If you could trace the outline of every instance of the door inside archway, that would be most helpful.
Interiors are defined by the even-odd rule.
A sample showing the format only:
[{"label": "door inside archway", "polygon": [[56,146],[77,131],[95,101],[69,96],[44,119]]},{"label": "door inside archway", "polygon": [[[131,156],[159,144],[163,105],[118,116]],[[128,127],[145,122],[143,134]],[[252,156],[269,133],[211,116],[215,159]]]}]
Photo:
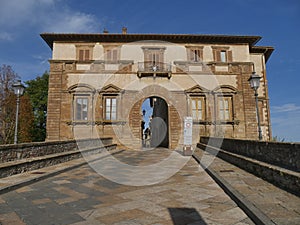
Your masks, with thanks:
[{"label": "door inside archway", "polygon": [[142,123],[142,139],[143,147],[164,147],[169,148],[169,133],[168,106],[167,102],[163,99],[156,96],[152,96],[146,99],[145,99],[142,105],[143,118]]}]

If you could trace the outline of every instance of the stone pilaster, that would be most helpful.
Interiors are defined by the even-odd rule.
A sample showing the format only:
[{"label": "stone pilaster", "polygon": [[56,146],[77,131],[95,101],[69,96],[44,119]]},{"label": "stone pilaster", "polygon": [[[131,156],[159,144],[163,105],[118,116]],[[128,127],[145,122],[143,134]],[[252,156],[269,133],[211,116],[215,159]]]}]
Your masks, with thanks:
[{"label": "stone pilaster", "polygon": [[61,97],[62,89],[62,81],[63,67],[63,63],[50,61],[50,65],[49,86],[48,94],[47,123],[47,141],[61,140],[60,139],[60,135],[61,105],[62,95]]},{"label": "stone pilaster", "polygon": [[[238,90],[242,91],[243,99],[243,103],[241,106],[243,109],[244,115],[245,137],[243,138],[250,139],[258,139],[258,128],[257,123],[256,110],[254,92],[252,88],[251,88],[248,80],[251,75],[252,71],[252,67],[249,63],[249,65],[241,65],[240,67],[240,71],[241,73],[237,76],[238,82]],[[242,138],[244,137],[240,137],[238,138]]]}]

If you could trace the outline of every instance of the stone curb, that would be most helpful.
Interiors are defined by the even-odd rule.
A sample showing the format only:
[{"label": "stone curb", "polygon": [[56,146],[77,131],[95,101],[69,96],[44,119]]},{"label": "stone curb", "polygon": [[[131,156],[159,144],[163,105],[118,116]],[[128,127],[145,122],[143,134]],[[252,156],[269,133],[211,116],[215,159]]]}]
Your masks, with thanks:
[{"label": "stone curb", "polygon": [[193,157],[199,164],[214,180],[224,191],[240,208],[244,211],[255,224],[260,225],[275,225],[275,223],[260,210],[256,207],[249,201],[246,199],[236,190],[225,180],[221,177],[213,170],[208,167],[206,167],[201,163],[201,159],[193,153]]},{"label": "stone curb", "polygon": [[[86,161],[82,162],[79,162],[73,165],[67,166],[63,167],[65,168],[56,169],[55,171],[51,172],[46,172],[38,176],[31,178],[25,179],[19,182],[14,183],[10,185],[2,187],[0,187],[0,195],[6,193],[20,188],[34,183],[51,177],[59,174],[82,166],[90,162],[93,162],[105,157],[107,156],[101,156],[103,157],[98,157],[98,158],[87,161],[83,158],[75,159],[74,160],[84,159]],[[116,150],[112,150],[111,153],[113,155],[121,152],[124,150],[117,149]],[[74,162],[73,160],[65,162],[61,163],[69,163],[73,161]],[[14,176],[20,176],[23,174],[18,174]],[[34,171],[30,171],[30,172],[39,171],[37,170],[32,170]],[[39,169],[39,170],[44,169],[47,167]],[[56,164],[56,166],[58,165],[60,164]]]}]

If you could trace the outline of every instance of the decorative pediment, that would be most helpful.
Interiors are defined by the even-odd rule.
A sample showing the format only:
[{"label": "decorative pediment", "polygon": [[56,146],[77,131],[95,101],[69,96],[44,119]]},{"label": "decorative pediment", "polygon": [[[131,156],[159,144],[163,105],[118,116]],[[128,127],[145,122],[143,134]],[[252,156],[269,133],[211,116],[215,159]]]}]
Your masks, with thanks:
[{"label": "decorative pediment", "polygon": [[220,86],[214,89],[213,92],[224,93],[229,93],[233,94],[237,93],[237,89],[235,87],[228,85],[223,85],[221,86]]},{"label": "decorative pediment", "polygon": [[185,90],[185,93],[193,94],[200,93],[208,92],[208,90],[204,88],[199,85],[196,85],[190,88]]},{"label": "decorative pediment", "polygon": [[112,84],[110,84],[108,85],[103,87],[99,92],[100,93],[119,93],[123,90],[122,89]]},{"label": "decorative pediment", "polygon": [[95,89],[89,85],[87,84],[77,84],[70,86],[68,89],[69,92],[72,93],[74,92],[79,93],[94,93],[95,91]]}]

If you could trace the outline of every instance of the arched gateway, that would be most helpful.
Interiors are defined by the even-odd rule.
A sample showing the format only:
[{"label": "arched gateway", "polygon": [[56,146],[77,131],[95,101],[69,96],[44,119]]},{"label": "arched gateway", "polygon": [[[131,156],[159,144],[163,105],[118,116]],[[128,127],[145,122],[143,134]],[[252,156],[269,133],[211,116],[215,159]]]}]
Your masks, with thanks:
[{"label": "arched gateway", "polygon": [[[156,147],[162,147],[174,149],[178,147],[182,138],[182,118],[187,111],[186,107],[181,106],[186,103],[186,98],[184,93],[173,93],[162,87],[155,85],[148,86],[136,95],[136,99],[131,102],[134,102],[128,114],[125,118],[128,116],[129,127],[128,128],[135,138],[136,142],[132,142],[132,138],[130,139],[131,143],[129,143],[123,138],[125,144],[136,148],[145,147],[151,148]],[[148,102],[148,112],[143,112],[142,104],[146,101]],[[128,100],[131,96],[128,96],[126,106],[131,104]],[[127,98],[124,96],[123,101]],[[124,95],[127,95],[125,91]]]},{"label": "arched gateway", "polygon": [[162,98],[155,96],[151,96],[144,101],[142,107],[142,112],[143,116],[141,122],[141,127],[142,131],[141,134],[142,142],[142,146],[147,148],[160,147],[164,147],[169,148],[169,111],[167,102]]}]

